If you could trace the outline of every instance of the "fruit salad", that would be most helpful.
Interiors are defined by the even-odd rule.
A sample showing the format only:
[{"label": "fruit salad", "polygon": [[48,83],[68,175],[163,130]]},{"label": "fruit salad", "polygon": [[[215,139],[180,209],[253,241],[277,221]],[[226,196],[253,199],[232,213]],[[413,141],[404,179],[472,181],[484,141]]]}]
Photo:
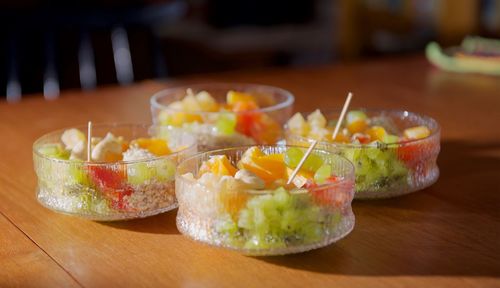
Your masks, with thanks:
[{"label": "fruit salad", "polygon": [[296,253],[325,246],[340,239],[350,232],[354,224],[354,216],[351,209],[351,203],[354,191],[354,170],[352,165],[347,159],[326,151],[314,150],[290,185],[286,182],[304,154],[305,149],[297,147],[277,146],[255,146],[211,151],[186,159],[178,168],[176,179],[176,193],[179,203],[177,226],[181,232],[197,240],[217,246],[233,249],[251,255],[268,255]]},{"label": "fruit salad", "polygon": [[53,210],[90,219],[105,221],[145,217],[172,209],[176,207],[174,184],[176,166],[180,160],[196,152],[195,137],[183,131],[158,127],[150,127],[143,125],[98,125],[93,128],[93,136],[91,140],[91,162],[87,161],[87,137],[82,128],[72,128],[47,134],[36,141],[34,145],[34,164],[38,179],[38,191],[37,196],[40,203]]},{"label": "fruit salad", "polygon": [[335,152],[340,154],[348,159],[354,164],[356,173],[356,191],[355,198],[379,198],[390,197],[412,192],[425,188],[437,180],[439,172],[436,162],[440,147],[439,140],[439,126],[433,119],[405,111],[352,110],[348,112],[339,132],[334,140],[332,136],[338,117],[337,113],[323,114],[319,109],[305,117],[297,112],[286,124],[286,144],[308,146],[312,140],[319,140],[318,148]]},{"label": "fruit salad", "polygon": [[189,87],[174,88],[162,91],[153,96],[151,101],[154,123],[167,126],[180,127],[197,135],[199,148],[206,151],[215,148],[231,147],[256,144],[274,144],[283,137],[282,125],[291,114],[291,106],[293,102],[293,97],[289,92],[273,87],[254,85],[222,84],[208,84]]}]

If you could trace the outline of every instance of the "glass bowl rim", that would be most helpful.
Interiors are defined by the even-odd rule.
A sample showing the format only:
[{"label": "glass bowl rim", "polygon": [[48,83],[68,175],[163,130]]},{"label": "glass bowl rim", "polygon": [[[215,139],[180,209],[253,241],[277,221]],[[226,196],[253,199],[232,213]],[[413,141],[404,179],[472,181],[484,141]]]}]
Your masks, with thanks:
[{"label": "glass bowl rim", "polygon": [[[438,122],[433,118],[424,114],[417,113],[406,110],[393,109],[371,108],[356,107],[348,110],[350,111],[359,110],[365,112],[379,113],[386,112],[392,114],[402,114],[406,117],[410,116],[414,116],[427,122],[433,123],[431,124],[435,126],[435,129],[431,131],[430,135],[424,138],[408,140],[402,142],[382,143],[381,145],[388,148],[405,146],[425,141],[439,136],[441,132],[441,128]],[[382,148],[379,146],[370,146],[370,144],[355,144],[349,143],[331,142],[319,139],[318,144],[323,145],[328,145],[343,148],[355,148],[359,149],[368,148]],[[290,133],[288,128],[288,124],[284,124],[285,136],[285,140],[290,135],[300,140],[304,140],[308,142],[314,141],[314,139]],[[331,109],[327,110],[323,110],[320,112],[324,115],[327,113],[339,113],[342,111],[335,109]],[[309,115],[314,112],[302,112],[298,111],[297,113],[301,113],[303,115]]]},{"label": "glass bowl rim", "polygon": [[[241,114],[251,112],[272,112],[292,106],[295,100],[294,95],[289,91],[279,87],[268,85],[248,83],[244,83],[214,82],[210,82],[208,83],[201,83],[190,85],[185,85],[173,86],[156,92],[150,99],[150,104],[152,108],[174,112],[181,112],[199,115],[219,115],[222,113],[226,113]],[[230,90],[231,86],[236,87],[240,86],[242,87],[267,89],[276,91],[285,96],[285,100],[276,104],[269,106],[256,109],[236,112],[232,111],[218,111],[214,112],[204,111],[187,112],[183,110],[174,109],[170,108],[166,105],[159,103],[159,98],[168,97],[171,92],[181,90],[186,90],[190,88],[194,88],[203,91],[204,89],[217,88]]]},{"label": "glass bowl rim", "polygon": [[62,135],[63,132],[69,129],[75,128],[80,129],[87,130],[87,126],[79,125],[55,130],[44,134],[35,140],[32,146],[33,153],[38,157],[52,161],[61,163],[74,164],[78,163],[87,166],[108,166],[121,164],[126,165],[126,164],[147,163],[163,160],[175,157],[184,152],[192,149],[197,146],[197,138],[191,133],[179,128],[175,128],[171,127],[145,123],[120,123],[122,122],[113,123],[103,122],[92,124],[93,128],[102,128],[107,127],[111,128],[122,127],[127,127],[144,128],[150,131],[150,129],[157,128],[162,130],[167,129],[165,130],[177,131],[183,135],[187,135],[190,139],[191,144],[181,150],[162,156],[156,156],[152,158],[126,161],[102,162],[93,162],[58,159],[47,156],[39,152],[37,148],[40,147],[42,141],[49,137],[56,135]]},{"label": "glass bowl rim", "polygon": [[[179,181],[184,182],[195,185],[198,185],[205,188],[206,186],[201,184],[196,181],[183,177],[178,172],[185,162],[190,161],[196,161],[200,158],[208,154],[219,155],[226,155],[222,153],[227,151],[231,151],[240,150],[244,152],[249,148],[254,147],[264,148],[269,147],[274,147],[295,148],[306,149],[306,147],[299,146],[293,145],[241,145],[243,146],[238,146],[213,150],[202,152],[191,156],[186,158],[177,166],[176,175],[176,182]],[[304,188],[308,193],[312,192],[340,186],[344,186],[346,184],[352,184],[352,189],[354,193],[354,189],[355,169],[353,163],[343,156],[323,149],[314,148],[313,151],[319,151],[323,153],[329,154],[339,159],[348,165],[349,169],[348,176],[343,178],[342,180],[334,183],[330,183],[320,184],[314,187],[310,188]],[[254,194],[250,192],[246,192],[247,194],[258,195],[271,195],[273,192],[257,193]],[[285,188],[288,192],[291,190]],[[219,153],[221,154],[214,154]]]}]

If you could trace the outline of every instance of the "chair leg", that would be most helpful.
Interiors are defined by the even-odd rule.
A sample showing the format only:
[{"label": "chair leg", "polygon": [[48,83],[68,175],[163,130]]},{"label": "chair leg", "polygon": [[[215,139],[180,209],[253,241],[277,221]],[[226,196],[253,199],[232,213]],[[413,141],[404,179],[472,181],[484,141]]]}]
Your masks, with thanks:
[{"label": "chair leg", "polygon": [[9,39],[8,56],[9,54],[8,78],[6,88],[6,98],[7,102],[16,102],[21,100],[22,94],[22,88],[19,79],[17,57],[16,40],[11,36]]},{"label": "chair leg", "polygon": [[118,27],[113,29],[111,35],[111,39],[114,59],[117,79],[118,83],[122,85],[131,84],[134,80],[134,76],[131,55],[130,51],[128,38],[126,30],[122,27]]},{"label": "chair leg", "polygon": [[80,37],[80,41],[78,53],[79,70],[80,84],[82,89],[87,90],[91,90],[95,88],[97,83],[96,76],[96,71],[94,54],[91,40],[88,32],[83,32]]},{"label": "chair leg", "polygon": [[60,93],[60,87],[59,82],[56,65],[56,57],[54,41],[54,37],[52,33],[48,33],[45,38],[45,56],[46,62],[44,74],[43,90],[44,98],[50,100],[58,98]]}]

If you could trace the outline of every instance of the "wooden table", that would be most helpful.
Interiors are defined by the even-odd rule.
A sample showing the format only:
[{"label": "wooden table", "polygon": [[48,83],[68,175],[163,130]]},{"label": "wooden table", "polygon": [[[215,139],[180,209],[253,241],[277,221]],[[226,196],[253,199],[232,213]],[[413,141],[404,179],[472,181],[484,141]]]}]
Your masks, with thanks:
[{"label": "wooden table", "polygon": [[[421,56],[309,69],[242,72],[200,76],[166,83],[144,82],[133,86],[104,88],[91,92],[64,92],[57,101],[46,101],[40,96],[28,97],[16,104],[0,103],[0,133],[1,137],[0,172],[0,287],[19,286],[66,286],[102,287],[106,286],[157,287],[392,287],[500,287],[500,78],[450,74],[434,70]],[[175,211],[141,220],[113,223],[92,222],[54,213],[38,204],[35,198],[36,179],[32,166],[31,145],[37,137],[52,130],[84,123],[90,119],[96,122],[119,121],[148,121],[150,117],[148,100],[152,93],[166,86],[201,81],[229,81],[262,83],[284,87],[296,94],[296,110],[340,107],[348,90],[355,93],[352,106],[363,106],[405,109],[434,116],[442,126],[442,150],[438,160],[442,176],[432,187],[411,195],[387,200],[355,202],[356,228],[347,238],[329,247],[298,255],[255,258],[198,244],[180,235],[175,226]]]}]

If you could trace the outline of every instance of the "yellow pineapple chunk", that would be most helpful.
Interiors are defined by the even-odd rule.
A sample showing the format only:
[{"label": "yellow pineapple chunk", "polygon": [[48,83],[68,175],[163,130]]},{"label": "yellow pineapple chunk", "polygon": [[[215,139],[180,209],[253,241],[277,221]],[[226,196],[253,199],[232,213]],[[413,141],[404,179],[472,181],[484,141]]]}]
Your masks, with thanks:
[{"label": "yellow pineapple chunk", "polygon": [[320,111],[321,110],[317,109],[307,117],[307,121],[311,127],[316,128],[322,128],[326,127],[327,121],[326,119]]},{"label": "yellow pineapple chunk", "polygon": [[410,139],[420,139],[428,137],[431,133],[431,131],[425,126],[418,126],[410,128],[404,130],[404,137]]},{"label": "yellow pineapple chunk", "polygon": [[296,134],[302,136],[306,136],[309,132],[310,128],[308,123],[306,122],[301,113],[297,113],[294,115],[288,120],[287,125],[289,130],[294,134]]}]

